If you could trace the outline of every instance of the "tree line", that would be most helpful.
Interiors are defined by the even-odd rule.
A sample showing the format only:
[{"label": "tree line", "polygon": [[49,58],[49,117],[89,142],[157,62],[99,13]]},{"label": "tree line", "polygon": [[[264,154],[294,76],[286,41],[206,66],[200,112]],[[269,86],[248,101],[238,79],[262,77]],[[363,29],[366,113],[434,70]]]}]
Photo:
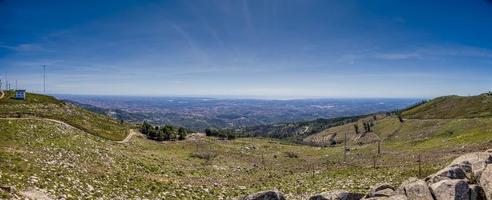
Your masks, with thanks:
[{"label": "tree line", "polygon": [[209,128],[205,129],[206,136],[219,137],[217,138],[232,140],[237,138],[241,136],[240,134],[233,130],[229,129],[222,129]]},{"label": "tree line", "polygon": [[153,126],[150,124],[144,121],[140,129],[140,132],[147,136],[148,140],[149,139],[160,141],[179,140],[183,140],[185,139],[188,132],[187,130],[181,127],[175,127],[170,125],[158,126]]}]

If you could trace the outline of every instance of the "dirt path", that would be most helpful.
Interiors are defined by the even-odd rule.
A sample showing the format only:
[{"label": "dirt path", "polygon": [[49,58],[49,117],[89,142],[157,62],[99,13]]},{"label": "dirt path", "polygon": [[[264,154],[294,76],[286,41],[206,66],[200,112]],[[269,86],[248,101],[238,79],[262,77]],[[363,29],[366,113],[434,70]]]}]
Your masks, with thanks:
[{"label": "dirt path", "polygon": [[1,96],[0,94],[0,99],[2,99],[5,95],[6,94],[2,91],[4,90],[0,90]]},{"label": "dirt path", "polygon": [[43,200],[50,200],[54,199],[52,198],[45,193],[41,191],[34,189],[28,189],[30,190],[22,191],[21,190],[20,194],[28,199]]},{"label": "dirt path", "polygon": [[[79,129],[73,126],[62,121],[53,119],[45,118],[37,118],[31,117],[33,118],[0,118],[0,120],[33,120],[48,121],[64,125],[65,126],[69,127],[85,132],[85,131]],[[130,129],[130,132],[124,140],[120,141],[115,141],[118,143],[125,143],[129,141],[133,135],[139,134],[138,132],[132,129]]]},{"label": "dirt path", "polygon": [[117,143],[125,143],[129,142],[131,138],[135,135],[139,135],[140,133],[137,131],[133,129],[131,129],[130,128],[129,133],[125,139],[121,141],[117,141]]}]

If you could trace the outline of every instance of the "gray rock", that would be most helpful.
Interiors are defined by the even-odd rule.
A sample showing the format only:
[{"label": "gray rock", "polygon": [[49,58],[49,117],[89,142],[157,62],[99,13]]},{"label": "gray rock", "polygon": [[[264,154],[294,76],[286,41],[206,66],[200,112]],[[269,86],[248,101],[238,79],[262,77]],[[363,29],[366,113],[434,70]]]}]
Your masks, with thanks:
[{"label": "gray rock", "polygon": [[414,178],[410,178],[410,179],[402,183],[402,184],[398,189],[398,193],[406,196],[408,200],[433,200],[433,198],[428,186],[427,185],[425,181]]},{"label": "gray rock", "polygon": [[395,188],[392,186],[386,183],[385,183],[374,186],[373,189],[372,187],[366,196],[365,198],[378,197],[387,197],[391,196],[396,195]]},{"label": "gray rock", "polygon": [[479,181],[479,183],[483,190],[487,199],[492,199],[492,165],[487,165],[485,169],[481,174]]},{"label": "gray rock", "polygon": [[433,193],[436,200],[468,200],[470,199],[469,192],[469,186],[466,180],[442,180],[442,181],[432,184],[431,187]]},{"label": "gray rock", "polygon": [[0,186],[0,190],[2,190],[8,193],[15,193],[17,191],[15,187],[13,186]]},{"label": "gray rock", "polygon": [[395,196],[385,197],[377,197],[365,198],[362,200],[407,200],[407,197],[403,195],[393,195]]},{"label": "gray rock", "polygon": [[[460,156],[453,161],[450,165],[455,165],[460,164],[463,166],[469,165],[471,167],[471,171],[470,171],[473,175],[474,180],[479,180],[482,172],[488,164],[492,163],[492,155],[491,153],[487,151],[488,152],[480,152],[470,153]],[[465,172],[469,172],[467,171],[465,170]]]},{"label": "gray rock", "polygon": [[285,200],[285,198],[283,194],[278,191],[274,191],[266,191],[260,192],[253,194],[240,198],[238,199],[241,200]]},{"label": "gray rock", "polygon": [[337,191],[326,192],[310,197],[309,200],[359,200],[363,198],[364,194],[357,193],[353,193],[342,190],[335,190]]},{"label": "gray rock", "polygon": [[408,198],[406,196],[402,195],[394,195],[396,196],[391,196],[385,200],[407,200]]},{"label": "gray rock", "polygon": [[470,191],[470,200],[486,200],[485,194],[482,188],[483,187],[481,187],[477,185],[469,185]]},{"label": "gray rock", "polygon": [[430,184],[439,182],[443,180],[458,179],[467,179],[466,173],[464,169],[463,170],[464,165],[460,164],[461,165],[455,165],[449,166],[439,171],[438,172],[427,177],[425,180],[430,183]]}]

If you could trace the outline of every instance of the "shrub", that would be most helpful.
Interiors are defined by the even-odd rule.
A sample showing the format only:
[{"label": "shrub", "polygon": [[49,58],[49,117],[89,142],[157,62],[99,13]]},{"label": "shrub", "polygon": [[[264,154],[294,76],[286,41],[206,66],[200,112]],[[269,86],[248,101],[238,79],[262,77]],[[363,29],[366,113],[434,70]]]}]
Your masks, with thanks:
[{"label": "shrub", "polygon": [[209,161],[215,158],[216,156],[217,158],[217,154],[215,152],[205,151],[202,151],[198,152],[193,152],[191,155],[192,158],[197,158],[202,159],[208,161]]},{"label": "shrub", "polygon": [[296,153],[292,152],[284,152],[285,156],[289,158],[298,158],[298,155]]},{"label": "shrub", "polygon": [[162,126],[160,127],[158,126],[152,127],[149,123],[145,122],[141,125],[140,131],[147,136],[147,138],[154,140],[161,141],[173,140],[177,139],[181,140],[186,138],[187,133],[186,129],[180,127],[178,129],[173,126],[169,125]]}]

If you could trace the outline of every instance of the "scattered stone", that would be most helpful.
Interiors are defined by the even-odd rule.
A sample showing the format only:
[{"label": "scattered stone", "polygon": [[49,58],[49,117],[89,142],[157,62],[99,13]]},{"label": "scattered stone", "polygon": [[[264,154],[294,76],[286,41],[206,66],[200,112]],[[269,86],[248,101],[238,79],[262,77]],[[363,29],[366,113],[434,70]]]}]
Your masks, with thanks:
[{"label": "scattered stone", "polygon": [[406,196],[402,195],[393,195],[395,196],[385,197],[377,197],[365,198],[362,200],[408,200],[408,198]]},{"label": "scattered stone", "polygon": [[20,194],[28,199],[43,200],[51,200],[53,199],[44,192],[39,190],[33,189],[28,189],[30,190],[22,191],[21,190]]},{"label": "scattered stone", "polygon": [[486,200],[485,194],[482,188],[483,187],[481,187],[477,185],[469,185],[470,191],[470,200]]},{"label": "scattered stone", "polygon": [[433,200],[433,198],[428,186],[427,185],[425,181],[414,178],[410,178],[410,179],[402,183],[402,184],[398,189],[398,193],[402,195],[405,195],[408,199],[409,200]]},{"label": "scattered stone", "polygon": [[2,190],[8,193],[14,193],[16,192],[16,188],[13,186],[0,186],[0,190]]},{"label": "scattered stone", "polygon": [[372,187],[366,196],[365,198],[378,197],[389,197],[395,195],[396,195],[395,188],[390,185],[386,183],[385,183],[374,186],[373,189]]},{"label": "scattered stone", "polygon": [[436,200],[447,200],[451,199],[458,200],[468,200],[470,199],[469,194],[469,188],[468,184],[466,180],[442,180],[442,181],[432,184],[431,187],[433,193]]},{"label": "scattered stone", "polygon": [[454,165],[445,168],[432,175],[428,176],[425,180],[430,183],[430,184],[439,182],[443,180],[458,179],[465,179],[467,178],[466,173],[461,166],[462,165]]},{"label": "scattered stone", "polygon": [[492,165],[487,165],[487,167],[486,167],[481,174],[479,181],[480,185],[483,189],[484,192],[487,199],[492,199]]},{"label": "scattered stone", "polygon": [[274,190],[272,191],[266,191],[253,194],[240,198],[238,199],[241,200],[285,200],[285,198],[283,194],[278,191]]},{"label": "scattered stone", "polygon": [[474,177],[475,180],[479,180],[481,174],[485,168],[488,164],[492,163],[492,154],[491,154],[488,149],[487,152],[480,152],[470,153],[460,156],[453,161],[450,165],[462,164],[471,166],[471,172],[473,173]]},{"label": "scattered stone", "polygon": [[341,190],[335,190],[337,191],[326,192],[310,197],[309,200],[359,200],[363,198],[364,194],[356,193],[352,193],[347,191]]}]

